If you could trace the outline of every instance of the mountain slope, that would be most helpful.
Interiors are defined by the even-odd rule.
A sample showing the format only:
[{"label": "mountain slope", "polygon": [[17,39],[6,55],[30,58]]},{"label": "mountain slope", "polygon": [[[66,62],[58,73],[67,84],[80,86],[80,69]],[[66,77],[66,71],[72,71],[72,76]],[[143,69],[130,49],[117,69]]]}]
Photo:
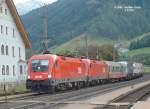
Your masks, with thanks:
[{"label": "mountain slope", "polygon": [[35,0],[30,1],[32,0],[30,0],[24,3],[21,3],[16,5],[18,11],[20,15],[23,15],[34,9],[36,9],[42,6],[44,4],[42,2]]},{"label": "mountain slope", "polygon": [[148,35],[144,37],[140,39],[140,38],[136,40],[132,41],[129,48],[130,48],[130,50],[138,49],[139,48],[150,47],[150,33],[149,35],[147,34]]},{"label": "mountain slope", "polygon": [[31,11],[32,10],[42,7],[44,4],[45,3],[49,3],[50,4],[58,0],[49,0],[51,1],[47,0],[43,0],[45,1],[39,0],[29,0],[23,3],[20,3],[16,5],[18,11],[20,15],[23,15]]},{"label": "mountain slope", "polygon": [[58,53],[62,50],[76,50],[76,48],[81,48],[79,47],[84,48],[85,48],[86,45],[85,38],[86,35],[88,42],[88,46],[92,45],[96,45],[99,46],[104,44],[111,43],[113,44],[113,41],[107,38],[101,37],[91,36],[86,34],[82,34],[82,35],[76,37],[67,42],[62,44],[58,46],[55,46],[54,49],[52,47],[51,50],[52,52],[57,53]]},{"label": "mountain slope", "polygon": [[144,48],[133,50],[127,53],[128,57],[132,57],[140,55],[146,54],[150,55],[150,54],[149,50],[150,52],[150,47],[146,47]]},{"label": "mountain slope", "polygon": [[[60,45],[74,38],[83,34],[85,34],[92,37],[92,36],[97,37],[103,37],[109,40],[117,40],[121,38],[126,39],[131,39],[144,33],[146,33],[150,32],[150,1],[148,0],[136,1],[138,0],[82,0],[58,0],[57,2],[53,4],[48,6],[48,33],[49,47],[59,46]],[[43,15],[45,8],[46,7],[41,7],[41,8],[34,10],[27,14],[22,16],[22,20],[28,33],[29,33],[33,46],[33,50],[38,52],[41,48],[41,42],[43,39]],[[117,6],[121,6],[132,6],[134,10],[127,10],[124,8],[120,9],[114,8]],[[137,6],[141,8],[134,8],[134,6]],[[36,38],[36,43],[35,41]]]}]

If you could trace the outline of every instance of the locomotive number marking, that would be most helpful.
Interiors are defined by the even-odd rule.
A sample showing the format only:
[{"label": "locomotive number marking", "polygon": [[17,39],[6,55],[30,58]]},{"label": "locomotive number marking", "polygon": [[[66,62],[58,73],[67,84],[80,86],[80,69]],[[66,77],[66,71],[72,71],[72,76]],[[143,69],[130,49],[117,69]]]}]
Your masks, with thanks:
[{"label": "locomotive number marking", "polygon": [[41,76],[35,76],[36,79],[41,79],[43,77]]}]

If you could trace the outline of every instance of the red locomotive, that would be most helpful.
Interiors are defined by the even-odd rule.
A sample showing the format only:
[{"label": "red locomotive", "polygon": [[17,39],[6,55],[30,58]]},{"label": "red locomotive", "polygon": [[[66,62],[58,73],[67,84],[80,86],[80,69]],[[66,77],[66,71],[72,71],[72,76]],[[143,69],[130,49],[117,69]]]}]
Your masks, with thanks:
[{"label": "red locomotive", "polygon": [[128,69],[126,64],[121,63],[117,62],[99,61],[87,59],[74,58],[70,57],[59,56],[51,54],[46,54],[42,55],[38,55],[31,57],[31,58],[28,63],[28,78],[26,84],[27,88],[32,90],[35,91],[41,92],[46,91],[53,91],[56,89],[62,90],[75,87],[78,88],[83,87],[89,85],[94,85],[102,83],[106,81],[126,79],[128,76]]}]

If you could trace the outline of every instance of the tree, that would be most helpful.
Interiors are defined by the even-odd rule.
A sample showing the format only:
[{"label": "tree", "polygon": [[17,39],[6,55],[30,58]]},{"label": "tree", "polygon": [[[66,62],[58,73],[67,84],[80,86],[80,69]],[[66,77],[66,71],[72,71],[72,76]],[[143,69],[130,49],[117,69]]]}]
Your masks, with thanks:
[{"label": "tree", "polygon": [[[88,50],[89,54],[89,58],[92,59],[104,60],[111,61],[115,61],[119,60],[119,56],[117,51],[118,50],[114,49],[113,45],[107,44],[101,46],[95,45],[90,45],[88,46],[89,50],[88,48],[89,52]],[[71,56],[75,57],[76,55],[75,51],[71,50],[66,50],[62,51],[58,54],[61,54],[65,56],[69,56],[73,57]],[[85,57],[86,59],[86,51],[85,47],[79,47],[77,50],[79,55],[77,56],[80,57]]]},{"label": "tree", "polygon": [[61,51],[57,54],[69,57],[75,57],[75,54],[73,50],[63,50]]}]

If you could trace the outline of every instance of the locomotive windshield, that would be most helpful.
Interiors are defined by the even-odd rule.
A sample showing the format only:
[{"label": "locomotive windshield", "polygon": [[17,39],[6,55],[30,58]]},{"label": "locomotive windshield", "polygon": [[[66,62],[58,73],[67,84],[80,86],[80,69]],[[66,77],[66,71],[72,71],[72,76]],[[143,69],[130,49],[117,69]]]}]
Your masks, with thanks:
[{"label": "locomotive windshield", "polygon": [[32,71],[35,72],[46,72],[48,69],[49,60],[32,60]]}]

